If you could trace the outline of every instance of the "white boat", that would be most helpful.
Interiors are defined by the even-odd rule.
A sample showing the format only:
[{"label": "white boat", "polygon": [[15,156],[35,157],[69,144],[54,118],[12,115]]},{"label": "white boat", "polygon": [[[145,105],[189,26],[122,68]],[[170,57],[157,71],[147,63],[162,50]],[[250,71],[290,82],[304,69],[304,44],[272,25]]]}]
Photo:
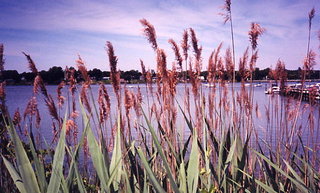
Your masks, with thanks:
[{"label": "white boat", "polygon": [[209,87],[214,87],[216,85],[212,84],[206,83],[208,84],[203,84],[204,86]]},{"label": "white boat", "polygon": [[276,94],[280,92],[280,88],[278,86],[274,86],[270,88],[266,90],[265,89],[265,94]]},{"label": "white boat", "polygon": [[256,84],[255,83],[254,87],[262,87],[262,84],[260,83]]}]

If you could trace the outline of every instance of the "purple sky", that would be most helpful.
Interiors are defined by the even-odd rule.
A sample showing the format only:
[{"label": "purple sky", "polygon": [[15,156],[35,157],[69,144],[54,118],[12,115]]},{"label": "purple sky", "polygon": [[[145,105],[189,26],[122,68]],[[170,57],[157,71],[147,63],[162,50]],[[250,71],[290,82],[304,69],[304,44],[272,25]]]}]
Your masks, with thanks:
[{"label": "purple sky", "polygon": [[[203,70],[206,70],[208,55],[217,47],[219,43],[223,42],[223,50],[230,46],[230,29],[228,24],[223,25],[223,19],[219,14],[224,1],[220,0],[203,1],[191,0],[171,0],[157,1],[133,0],[111,1],[96,0],[92,1],[86,0],[54,0],[44,1],[32,0],[28,1],[6,0],[0,0],[0,43],[5,44],[5,69],[14,69],[20,72],[27,71],[27,62],[21,52],[23,51],[31,55],[39,69],[48,69],[53,66],[74,66],[78,53],[85,61],[88,69],[99,68],[103,70],[109,70],[105,46],[106,41],[112,41],[116,54],[119,58],[118,66],[121,70],[140,69],[139,59],[144,60],[146,68],[155,69],[155,59],[154,52],[142,33],[142,27],[138,20],[145,18],[155,26],[158,38],[159,47],[164,48],[168,56],[168,67],[174,62],[173,53],[167,41],[170,37],[180,43],[184,29],[191,27],[195,29],[199,42],[203,47]],[[237,0],[232,2],[235,37],[236,53],[237,62],[243,52],[250,43],[247,35],[251,22],[257,22],[268,31],[258,40],[259,57],[257,67],[262,68],[274,66],[279,58],[285,62],[288,69],[296,69],[301,66],[306,53],[308,29],[308,13],[314,6],[317,14],[313,20],[311,36],[311,47],[317,54],[317,63],[320,63],[319,40],[316,33],[320,30],[320,0]],[[314,69],[320,69],[318,64]]]}]

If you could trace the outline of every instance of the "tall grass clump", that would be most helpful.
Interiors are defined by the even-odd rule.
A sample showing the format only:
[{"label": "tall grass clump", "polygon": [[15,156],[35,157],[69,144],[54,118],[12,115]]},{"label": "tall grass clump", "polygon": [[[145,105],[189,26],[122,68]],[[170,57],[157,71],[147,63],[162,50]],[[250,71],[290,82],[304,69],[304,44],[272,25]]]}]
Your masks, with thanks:
[{"label": "tall grass clump", "polygon": [[[1,121],[1,147],[1,167],[7,170],[1,170],[1,185],[5,191],[24,192],[209,192],[320,192],[319,171],[318,139],[312,138],[312,133],[318,132],[319,127],[315,127],[311,101],[305,104],[305,110],[310,113],[308,123],[303,126],[297,119],[302,110],[296,107],[300,102],[288,97],[282,100],[272,95],[266,106],[261,108],[254,102],[252,89],[248,90],[244,85],[250,76],[252,82],[252,73],[257,61],[257,40],[265,30],[256,23],[252,23],[249,33],[251,48],[247,47],[239,60],[238,73],[241,79],[240,88],[228,87],[228,81],[235,80],[235,62],[234,45],[222,53],[222,42],[210,55],[207,66],[209,87],[203,87],[200,78],[203,67],[202,47],[194,29],[190,28],[184,31],[181,46],[172,39],[168,40],[175,55],[174,65],[170,68],[166,52],[157,40],[155,28],[148,20],[141,19],[142,31],[154,52],[156,67],[156,85],[153,85],[151,70],[147,70],[142,60],[140,62],[146,88],[144,97],[139,84],[136,89],[120,83],[120,71],[118,67],[118,57],[112,43],[107,40],[106,51],[111,77],[112,89],[101,82],[95,91],[88,73],[85,61],[79,56],[75,62],[81,77],[77,79],[74,68],[66,68],[65,79],[57,88],[57,98],[54,98],[48,90],[30,55],[24,53],[30,69],[35,76],[32,96],[23,115],[23,124],[28,126],[21,129],[22,119],[18,111],[11,117],[5,102],[5,83],[0,83]],[[286,78],[285,63],[279,59],[275,69],[270,74],[285,87]],[[260,118],[261,110],[265,115],[267,124],[261,129],[253,121]],[[226,1],[227,20],[231,21],[231,33],[233,34],[231,15],[231,1]],[[50,124],[52,131],[52,140],[47,142],[42,135],[43,129],[50,132]],[[51,116],[51,123],[45,123],[46,127],[41,129],[41,116]],[[38,104],[42,98],[47,107],[47,113],[40,112]],[[184,75],[184,90],[179,90],[178,81]],[[0,64],[3,64],[3,45],[0,51]],[[182,71],[184,61],[187,74]],[[302,132],[302,126],[307,135]]]}]

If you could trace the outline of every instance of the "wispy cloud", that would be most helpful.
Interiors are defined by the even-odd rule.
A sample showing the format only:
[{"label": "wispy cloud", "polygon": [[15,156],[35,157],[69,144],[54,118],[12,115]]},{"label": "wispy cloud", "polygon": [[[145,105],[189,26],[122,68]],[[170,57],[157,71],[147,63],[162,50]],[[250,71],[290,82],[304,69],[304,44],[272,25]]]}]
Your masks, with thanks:
[{"label": "wispy cloud", "polygon": [[[107,69],[104,45],[106,40],[113,42],[119,59],[119,65],[124,71],[132,68],[139,69],[138,59],[143,58],[150,67],[154,69],[154,53],[142,35],[141,26],[138,21],[142,18],[146,18],[155,26],[161,47],[166,48],[170,60],[174,61],[167,39],[172,38],[179,42],[184,29],[191,27],[195,29],[202,45],[204,46],[204,64],[209,54],[220,42],[224,42],[225,48],[229,46],[230,42],[229,26],[222,23],[222,19],[219,15],[223,1],[176,1],[172,0],[160,1],[136,1],[132,0],[120,1],[88,1],[84,0],[78,1],[36,1],[22,2],[5,0],[0,3],[1,10],[0,15],[0,38],[7,48],[7,63],[11,63],[11,67],[21,70],[27,69],[21,67],[21,60],[17,58],[22,50],[30,52],[39,61],[41,68],[46,69],[53,65],[68,65],[73,64],[77,53],[81,53],[88,63],[88,68],[98,68]],[[249,45],[247,33],[251,21],[259,22],[267,31],[259,42],[260,56],[258,64],[262,68],[268,67],[280,58],[287,62],[288,68],[296,69],[300,65],[304,55],[307,35],[307,13],[313,6],[320,12],[320,7],[318,1],[287,0],[279,1],[275,0],[267,1],[242,0],[232,2],[236,39],[236,47],[238,55]],[[320,29],[320,22],[314,22],[313,30]],[[314,37],[312,47],[317,48],[319,43]],[[316,16],[315,21],[319,20],[320,16]]]}]

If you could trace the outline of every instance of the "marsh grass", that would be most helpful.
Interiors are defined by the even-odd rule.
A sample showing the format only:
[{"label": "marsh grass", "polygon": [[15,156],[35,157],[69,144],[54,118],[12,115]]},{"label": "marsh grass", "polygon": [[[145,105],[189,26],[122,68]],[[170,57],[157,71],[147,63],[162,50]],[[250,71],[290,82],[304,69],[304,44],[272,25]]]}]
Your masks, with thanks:
[{"label": "marsh grass", "polygon": [[[252,24],[251,33],[252,52],[251,61],[248,47],[239,61],[239,74],[241,78],[241,90],[235,91],[233,83],[230,90],[223,74],[227,73],[227,79],[234,82],[235,74],[234,48],[226,50],[225,57],[221,53],[222,43],[218,46],[210,56],[208,66],[209,91],[205,93],[199,78],[202,68],[202,48],[193,28],[184,31],[181,45],[183,57],[175,40],[169,40],[175,54],[179,70],[174,67],[168,69],[166,53],[157,42],[155,27],[146,20],[142,18],[143,31],[155,54],[157,69],[157,89],[153,91],[153,83],[151,79],[151,72],[146,70],[142,60],[141,65],[146,84],[147,102],[142,97],[140,87],[135,92],[121,85],[116,54],[111,42],[106,42],[106,49],[109,60],[113,90],[116,96],[117,103],[112,111],[109,94],[102,82],[99,87],[98,99],[94,97],[85,63],[80,56],[76,62],[84,81],[78,86],[74,76],[74,71],[67,68],[65,82],[60,84],[57,90],[58,96],[56,100],[48,93],[34,62],[29,55],[24,53],[28,61],[30,70],[36,75],[34,83],[34,94],[29,103],[23,117],[29,127],[25,132],[21,132],[19,110],[11,120],[5,102],[4,84],[0,83],[0,90],[2,125],[1,145],[7,147],[1,150],[1,168],[7,167],[7,172],[1,171],[1,186],[5,191],[38,192],[212,192],[319,192],[319,170],[318,137],[313,138],[314,133],[319,133],[319,123],[316,129],[314,121],[319,118],[312,115],[317,106],[307,105],[310,110],[309,122],[304,128],[309,135],[305,140],[297,121],[301,109],[296,107],[297,101],[272,96],[263,113],[253,99],[252,88],[246,88],[244,84],[248,77],[252,77],[252,72],[258,57],[256,50],[257,40],[264,30],[256,24]],[[42,95],[48,109],[48,116],[52,116],[53,140],[45,147],[35,142],[33,132],[39,128],[40,115],[37,106],[38,95]],[[183,104],[177,100],[177,80],[181,77],[183,61],[185,62],[190,84],[185,84]],[[279,60],[277,67],[272,73],[274,79],[284,84],[286,79],[284,63]],[[263,135],[252,120],[262,113],[266,114],[267,124]],[[231,1],[226,1],[227,19],[231,21]],[[67,98],[62,97],[61,91],[62,87],[67,87]],[[76,109],[76,98],[79,98],[80,109]],[[9,174],[15,185],[15,191],[10,183]],[[188,53],[190,44],[194,54]],[[65,105],[67,112],[61,112]],[[41,141],[41,135],[37,139]]]}]

